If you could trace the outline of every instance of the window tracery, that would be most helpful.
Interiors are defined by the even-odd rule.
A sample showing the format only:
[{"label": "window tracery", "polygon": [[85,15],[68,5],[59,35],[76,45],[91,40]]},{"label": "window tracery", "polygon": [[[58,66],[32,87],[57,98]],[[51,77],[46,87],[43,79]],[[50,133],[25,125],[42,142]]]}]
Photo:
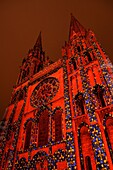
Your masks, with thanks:
[{"label": "window tracery", "polygon": [[53,77],[50,77],[46,79],[39,83],[35,88],[32,93],[30,100],[31,105],[34,107],[36,107],[36,108],[46,104],[55,96],[58,91],[59,87],[59,83],[57,79]]}]

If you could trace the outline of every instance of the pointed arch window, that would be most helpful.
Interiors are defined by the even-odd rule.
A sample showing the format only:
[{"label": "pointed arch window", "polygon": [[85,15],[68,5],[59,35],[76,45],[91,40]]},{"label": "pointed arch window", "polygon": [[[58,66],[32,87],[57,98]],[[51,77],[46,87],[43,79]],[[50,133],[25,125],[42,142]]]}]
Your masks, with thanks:
[{"label": "pointed arch window", "polygon": [[31,136],[32,122],[30,121],[29,121],[26,126],[25,142],[24,149],[25,150],[27,150],[29,148],[30,144]]},{"label": "pointed arch window", "polygon": [[40,62],[37,68],[37,72],[41,71],[43,68],[43,64],[44,63]]},{"label": "pointed arch window", "polygon": [[88,61],[91,62],[92,60],[92,58],[89,52],[87,50],[84,54],[86,55],[84,56],[87,56]]},{"label": "pointed arch window", "polygon": [[81,51],[80,46],[77,46],[78,53],[79,52]]},{"label": "pointed arch window", "polygon": [[84,98],[82,93],[81,92],[77,92],[79,93],[75,96],[75,99],[76,105],[78,109],[79,115],[85,114],[84,103]]},{"label": "pointed arch window", "polygon": [[74,71],[75,69],[76,71],[77,67],[76,63],[75,58],[71,58],[71,62],[73,65]]},{"label": "pointed arch window", "polygon": [[43,62],[41,61],[39,62],[35,62],[34,67],[34,74],[37,73],[43,69]]},{"label": "pointed arch window", "polygon": [[93,89],[94,94],[95,94],[99,101],[102,107],[105,107],[106,105],[104,99],[104,90],[103,86],[96,84]]},{"label": "pointed arch window", "polygon": [[[84,123],[82,123],[79,128],[80,128],[79,131],[78,141],[79,147],[80,161],[81,165],[81,169],[92,170],[92,165],[94,170],[95,168],[96,170],[96,164],[94,156],[94,152],[92,146],[92,142],[90,134],[88,130],[89,128],[87,127],[89,126]],[[87,155],[88,154],[90,155]]]},{"label": "pointed arch window", "polygon": [[47,144],[48,142],[48,135],[49,131],[48,133],[49,129],[49,113],[48,109],[43,110],[40,114],[39,121],[39,127],[38,142],[38,146],[42,146]]},{"label": "pointed arch window", "polygon": [[62,139],[62,110],[61,109],[57,109],[55,112],[54,117],[53,115],[54,125],[55,139],[56,142],[59,141],[63,140]]}]

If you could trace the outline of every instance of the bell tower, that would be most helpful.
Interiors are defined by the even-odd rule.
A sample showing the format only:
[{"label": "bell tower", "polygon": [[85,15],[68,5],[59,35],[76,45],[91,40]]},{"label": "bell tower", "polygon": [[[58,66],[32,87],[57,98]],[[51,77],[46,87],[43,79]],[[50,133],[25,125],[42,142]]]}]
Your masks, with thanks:
[{"label": "bell tower", "polygon": [[45,55],[43,51],[42,52],[42,47],[41,32],[40,33],[36,42],[33,48],[29,50],[27,57],[23,59],[22,64],[20,71],[19,77],[17,83],[17,84],[22,82],[22,83],[28,79],[29,77],[43,69],[44,64],[45,60]]},{"label": "bell tower", "polygon": [[113,153],[112,149],[111,134],[113,130],[113,115],[112,111],[113,107],[113,81],[112,72],[113,67],[108,57],[96,39],[95,35],[91,30],[87,30],[75,19],[73,15],[71,15],[71,19],[69,36],[69,40],[62,49],[62,54],[64,58],[66,66],[68,77],[69,85],[70,110],[71,109],[70,119],[72,115],[72,126],[74,130],[74,134],[76,155],[77,167],[82,170],[84,169],[87,170],[91,169],[95,170],[106,169],[112,169]]}]

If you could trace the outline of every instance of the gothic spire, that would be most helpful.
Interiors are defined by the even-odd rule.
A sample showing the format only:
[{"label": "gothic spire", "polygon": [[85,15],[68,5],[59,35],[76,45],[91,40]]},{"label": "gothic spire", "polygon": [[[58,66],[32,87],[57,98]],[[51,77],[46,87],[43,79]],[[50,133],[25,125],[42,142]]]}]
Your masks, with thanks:
[{"label": "gothic spire", "polygon": [[34,50],[37,49],[41,52],[42,52],[42,41],[41,32],[40,32],[36,42],[34,46]]},{"label": "gothic spire", "polygon": [[86,32],[85,28],[81,25],[77,19],[71,14],[71,19],[70,26],[69,39],[70,39],[73,34],[81,33],[81,34]]}]

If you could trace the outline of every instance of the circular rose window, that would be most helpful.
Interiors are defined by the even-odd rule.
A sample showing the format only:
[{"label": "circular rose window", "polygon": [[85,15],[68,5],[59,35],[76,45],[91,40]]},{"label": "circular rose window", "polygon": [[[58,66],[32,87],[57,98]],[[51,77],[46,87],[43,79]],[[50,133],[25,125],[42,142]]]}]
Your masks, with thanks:
[{"label": "circular rose window", "polygon": [[34,107],[36,107],[36,108],[46,104],[55,96],[58,90],[59,86],[59,82],[56,78],[52,77],[50,77],[46,79],[39,83],[35,88],[32,93],[30,100],[31,105]]}]

